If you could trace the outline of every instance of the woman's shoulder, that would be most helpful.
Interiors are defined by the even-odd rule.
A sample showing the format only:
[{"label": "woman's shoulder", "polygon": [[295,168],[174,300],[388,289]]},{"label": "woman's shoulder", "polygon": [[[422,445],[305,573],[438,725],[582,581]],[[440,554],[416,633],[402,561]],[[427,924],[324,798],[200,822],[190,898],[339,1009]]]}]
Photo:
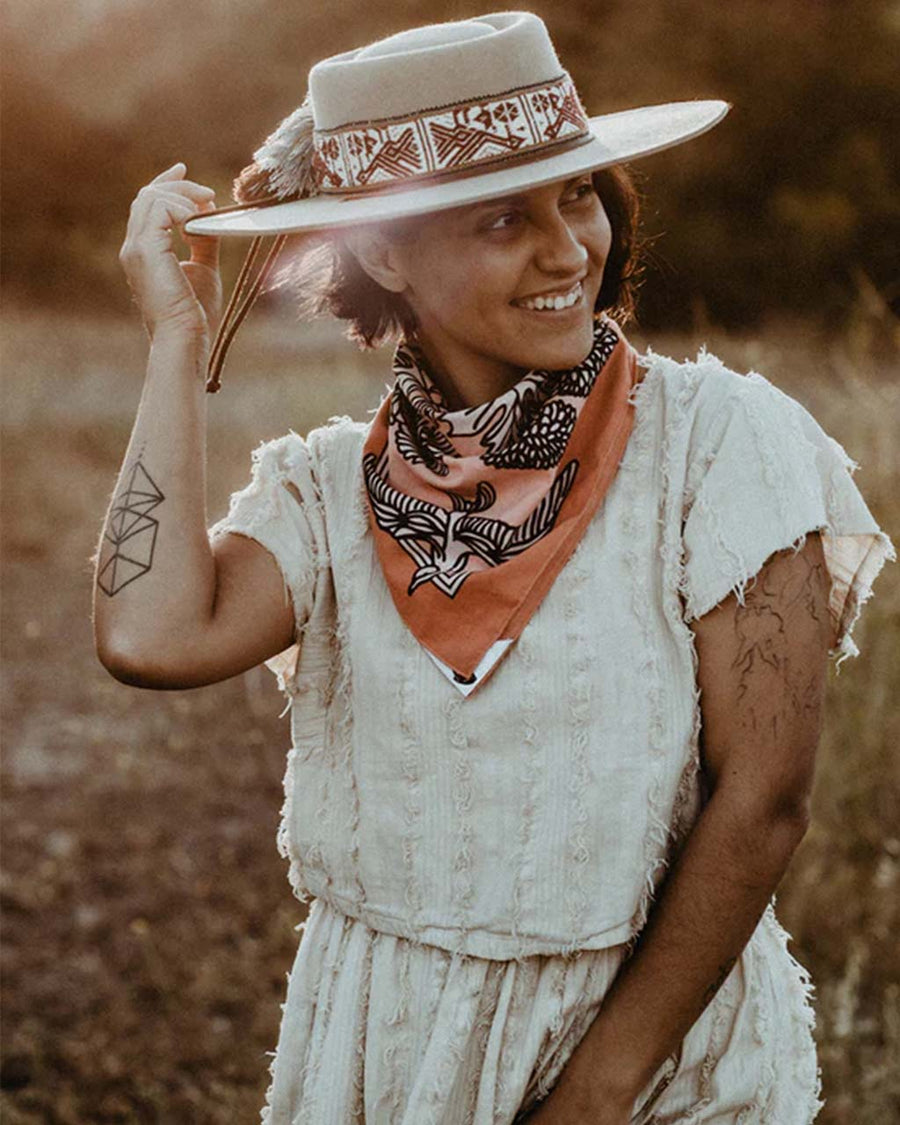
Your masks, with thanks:
[{"label": "woman's shoulder", "polygon": [[773,426],[778,430],[795,428],[799,415],[808,414],[802,405],[763,374],[756,370],[738,371],[704,346],[699,348],[695,359],[680,360],[656,352],[651,348],[639,356],[646,373],[642,382],[645,395],[659,399],[663,411],[666,431],[681,426],[686,436],[689,455],[717,445],[730,425],[748,424]]},{"label": "woman's shoulder", "polygon": [[306,439],[309,449],[317,460],[324,458],[351,455],[360,449],[371,424],[371,420],[361,421],[346,415],[336,415],[330,417],[326,422],[310,430]]},{"label": "woman's shoulder", "polygon": [[263,442],[253,450],[252,458],[261,476],[298,482],[311,474],[316,481],[330,468],[342,461],[348,461],[358,456],[370,425],[369,421],[358,421],[347,416],[332,416],[327,422],[310,429],[304,437],[292,429],[277,437]]},{"label": "woman's shoulder", "polygon": [[684,405],[702,412],[714,412],[727,403],[740,397],[751,383],[759,380],[769,385],[769,380],[756,371],[741,372],[727,365],[722,359],[702,345],[694,358],[677,359],[648,347],[645,352],[639,354],[639,361],[645,372],[643,383],[673,402],[679,401]]},{"label": "woman's shoulder", "polygon": [[362,447],[371,425],[371,421],[360,421],[345,415],[331,417],[324,423],[310,430],[306,439],[313,470],[319,483],[326,505],[337,503],[344,504],[348,499],[348,488],[351,493],[356,488],[361,471]]}]

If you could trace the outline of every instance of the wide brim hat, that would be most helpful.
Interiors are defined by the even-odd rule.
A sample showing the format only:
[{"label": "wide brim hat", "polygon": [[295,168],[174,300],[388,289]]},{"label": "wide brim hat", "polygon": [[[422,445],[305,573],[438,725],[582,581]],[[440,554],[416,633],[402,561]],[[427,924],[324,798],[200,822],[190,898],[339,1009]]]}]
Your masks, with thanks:
[{"label": "wide brim hat", "polygon": [[254,153],[254,167],[263,177],[252,186],[255,199],[187,220],[184,229],[191,235],[246,236],[325,230],[416,215],[485,200],[656,153],[699,136],[720,122],[731,106],[723,100],[686,100],[588,116],[539,16],[527,11],[505,11],[458,21],[420,26],[320,61],[309,71],[307,96]]},{"label": "wide brim hat", "polygon": [[[731,105],[722,100],[687,100],[587,116],[570,75],[563,69],[543,20],[531,11],[504,11],[463,20],[419,26],[317,62],[309,72],[306,98],[265,141],[234,183],[236,204],[190,218],[181,225],[188,235],[253,237],[253,244],[235,292],[243,287],[250,261],[264,236],[277,236],[260,276],[266,275],[288,235],[331,231],[366,223],[381,223],[485,201],[659,152],[701,135],[723,119]],[[217,345],[230,339],[223,322]],[[217,389],[217,368],[207,387]],[[255,281],[249,300],[260,287]]]}]

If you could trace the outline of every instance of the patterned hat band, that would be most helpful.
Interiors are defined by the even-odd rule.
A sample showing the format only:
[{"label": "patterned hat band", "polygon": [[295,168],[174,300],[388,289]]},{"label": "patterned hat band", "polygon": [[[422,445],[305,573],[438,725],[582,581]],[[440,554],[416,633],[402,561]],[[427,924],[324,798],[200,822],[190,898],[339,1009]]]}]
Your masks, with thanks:
[{"label": "patterned hat band", "polygon": [[463,174],[468,170],[532,160],[548,152],[555,153],[591,139],[589,122],[570,75],[564,71],[556,79],[438,107],[402,117],[355,123],[328,131],[315,129],[313,135],[312,175],[318,194],[337,194],[379,190],[421,180]]}]

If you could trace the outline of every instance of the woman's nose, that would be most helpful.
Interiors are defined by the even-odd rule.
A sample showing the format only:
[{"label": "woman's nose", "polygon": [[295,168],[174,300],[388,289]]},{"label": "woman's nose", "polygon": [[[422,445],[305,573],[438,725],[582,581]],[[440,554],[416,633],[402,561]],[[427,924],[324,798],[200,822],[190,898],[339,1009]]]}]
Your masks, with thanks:
[{"label": "woman's nose", "polygon": [[570,275],[581,272],[588,260],[588,251],[575,231],[571,228],[563,216],[558,214],[554,217],[549,218],[541,225],[539,242],[535,257],[537,266],[544,272]]}]

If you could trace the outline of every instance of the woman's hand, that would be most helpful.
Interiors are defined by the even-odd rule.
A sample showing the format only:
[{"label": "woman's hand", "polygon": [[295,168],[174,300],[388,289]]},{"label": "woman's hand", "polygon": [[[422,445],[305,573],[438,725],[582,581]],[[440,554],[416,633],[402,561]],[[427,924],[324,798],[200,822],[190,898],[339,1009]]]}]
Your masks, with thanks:
[{"label": "woman's hand", "polygon": [[217,325],[221,309],[221,281],[218,268],[219,241],[216,237],[182,235],[190,251],[190,260],[181,262],[174,252],[172,228],[214,205],[214,189],[183,178],[187,166],[181,161],[161,173],[140,190],[132,203],[125,239],[118,255],[151,339],[162,326],[211,337]]}]

